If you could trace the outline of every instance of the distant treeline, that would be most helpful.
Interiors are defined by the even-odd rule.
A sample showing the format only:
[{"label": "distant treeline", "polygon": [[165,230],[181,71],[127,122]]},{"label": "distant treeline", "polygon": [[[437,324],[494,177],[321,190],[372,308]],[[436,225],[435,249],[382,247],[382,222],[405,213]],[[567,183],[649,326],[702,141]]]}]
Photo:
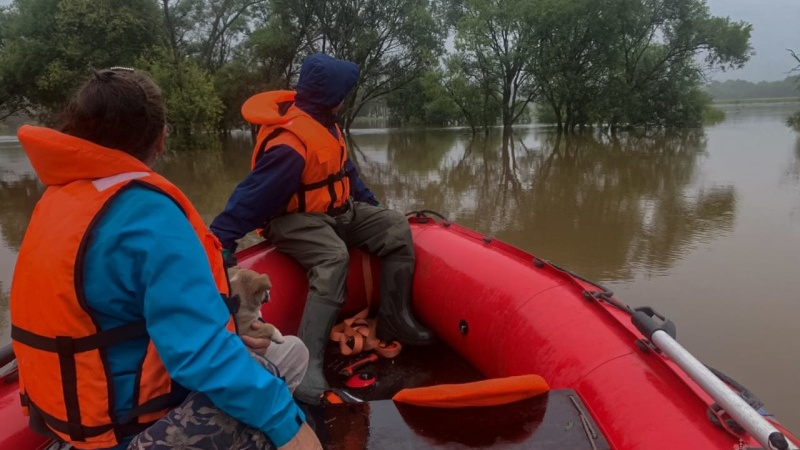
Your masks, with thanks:
[{"label": "distant treeline", "polygon": [[374,105],[384,105],[394,124],[467,125],[475,129],[502,124],[505,128],[528,117],[531,103],[544,104],[561,130],[584,125],[666,127],[698,126],[712,98],[702,89],[703,75],[708,68],[738,69],[749,60],[751,24],[711,15],[705,0],[144,0],[15,0],[0,9],[0,119],[22,113],[50,122],[79,82],[94,68],[129,66],[149,72],[163,89],[175,137],[222,132],[246,126],[239,112],[243,100],[259,91],[292,88],[303,58],[318,51],[355,62],[361,69],[360,81],[341,109],[345,129]]},{"label": "distant treeline", "polygon": [[779,98],[800,98],[800,76],[796,75],[787,77],[783,80],[777,81],[763,81],[756,83],[740,80],[713,81],[706,86],[706,89],[715,100],[737,100],[756,99]]}]

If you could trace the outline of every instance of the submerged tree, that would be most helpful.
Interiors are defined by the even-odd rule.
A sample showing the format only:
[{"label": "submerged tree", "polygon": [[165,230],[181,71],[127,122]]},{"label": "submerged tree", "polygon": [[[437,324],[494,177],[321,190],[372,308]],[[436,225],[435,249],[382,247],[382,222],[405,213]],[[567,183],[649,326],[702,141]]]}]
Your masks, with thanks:
[{"label": "submerged tree", "polygon": [[[507,127],[524,111],[525,104],[533,98],[549,107],[558,127],[571,130],[580,125],[601,124],[605,126],[698,126],[710,99],[699,89],[708,70],[727,70],[741,67],[750,57],[750,24],[712,16],[703,0],[541,0],[534,2],[521,2],[517,0],[449,0],[448,18],[456,25],[456,54],[471,64],[462,64],[459,75],[473,80],[472,85],[485,87],[500,102],[502,123]],[[485,78],[486,83],[475,82],[479,78]]]},{"label": "submerged tree", "polygon": [[[751,49],[749,42],[752,26],[743,22],[734,22],[728,18],[712,17],[706,4],[699,0],[662,0],[647,2],[629,0],[620,5],[616,32],[623,59],[622,71],[614,80],[618,84],[612,92],[619,101],[614,103],[616,118],[607,120],[613,123],[671,125],[675,124],[669,115],[693,114],[699,106],[692,95],[686,95],[692,88],[696,91],[706,69],[713,68],[724,70],[742,67],[749,60]],[[703,66],[697,63],[696,58],[702,51],[705,55]]]},{"label": "submerged tree", "polygon": [[500,114],[501,108],[500,102],[494,94],[493,83],[486,75],[482,67],[473,65],[472,61],[461,54],[456,54],[448,57],[445,61],[445,66],[442,84],[448,95],[458,107],[465,120],[475,134],[478,127],[484,128],[484,134],[488,134],[490,127],[495,125]]},{"label": "submerged tree", "polygon": [[608,84],[618,60],[610,30],[614,19],[607,16],[602,0],[543,0],[537,3],[533,18],[535,43],[532,47],[531,63],[540,93],[540,102],[547,105],[559,130],[565,127],[572,129],[578,124],[589,122],[595,119],[594,115],[605,106],[607,93],[603,90]]},{"label": "submerged tree", "polygon": [[[502,124],[507,130],[524,113],[527,106],[536,95],[538,86],[535,82],[530,54],[536,50],[534,38],[534,2],[527,0],[465,0],[459,4],[460,16],[456,25],[455,44],[456,50],[462,62],[461,67],[466,78],[472,80],[472,84],[481,87],[484,96],[490,96],[499,104]],[[483,103],[488,106],[489,101]]]},{"label": "submerged tree", "polygon": [[[798,111],[788,119],[788,124],[799,131],[800,131],[800,111]],[[791,70],[792,73],[796,72],[800,72],[800,56],[793,50],[789,50],[790,53],[794,60],[799,64]],[[796,80],[798,84],[798,88],[800,88],[800,76]]]},{"label": "submerged tree", "polygon": [[419,125],[448,126],[462,124],[462,114],[458,106],[452,97],[448,95],[443,83],[443,75],[442,70],[438,69],[426,71],[423,75],[405,86],[391,93],[386,96],[386,104],[390,112],[390,124],[394,126],[408,124]]}]

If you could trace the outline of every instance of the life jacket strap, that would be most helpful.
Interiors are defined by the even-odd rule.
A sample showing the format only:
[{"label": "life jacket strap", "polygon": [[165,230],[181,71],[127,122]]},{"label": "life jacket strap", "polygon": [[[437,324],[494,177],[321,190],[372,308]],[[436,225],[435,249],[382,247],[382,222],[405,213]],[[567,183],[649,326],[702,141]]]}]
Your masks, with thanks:
[{"label": "life jacket strap", "polygon": [[184,388],[176,388],[173,382],[173,389],[169,392],[153,398],[140,405],[133,408],[124,416],[119,421],[119,427],[124,427],[134,422],[135,418],[142,415],[158,412],[175,407],[181,403],[187,397],[188,391]]},{"label": "life jacket strap", "polygon": [[[144,321],[137,321],[109,329],[99,331],[91,335],[79,338],[68,336],[47,337],[13,325],[11,332],[12,339],[35,349],[58,354],[58,358],[67,420],[64,421],[51,416],[35,405],[29,398],[23,401],[23,405],[27,403],[31,416],[31,428],[46,434],[44,425],[69,436],[72,441],[83,442],[88,438],[98,436],[116,427],[114,425],[102,426],[82,426],[79,397],[77,387],[77,372],[75,354],[96,350],[124,341],[148,335]],[[40,427],[38,422],[43,422]]]},{"label": "life jacket strap", "polygon": [[98,332],[91,335],[79,338],[74,338],[67,336],[49,337],[37,334],[21,328],[12,324],[11,335],[12,339],[30,347],[40,350],[55,353],[70,352],[74,354],[94,350],[112,345],[127,340],[147,336],[145,321],[137,321]]},{"label": "life jacket strap", "polygon": [[29,425],[32,430],[39,434],[61,440],[61,438],[53,431],[70,436],[70,440],[77,442],[83,442],[89,439],[103,434],[113,429],[119,441],[124,437],[137,434],[152,426],[155,421],[144,423],[131,422],[123,424],[111,424],[95,426],[89,426],[78,423],[72,423],[57,418],[49,414],[39,407],[28,398],[24,399],[29,409]]},{"label": "life jacket strap", "polygon": [[298,208],[299,212],[305,212],[306,208],[305,193],[311,191],[327,187],[331,200],[329,208],[326,212],[330,214],[334,208],[332,205],[336,202],[337,198],[335,187],[335,183],[345,178],[347,174],[346,170],[343,166],[338,172],[329,175],[323,180],[307,184],[301,184],[297,191],[298,201]]}]

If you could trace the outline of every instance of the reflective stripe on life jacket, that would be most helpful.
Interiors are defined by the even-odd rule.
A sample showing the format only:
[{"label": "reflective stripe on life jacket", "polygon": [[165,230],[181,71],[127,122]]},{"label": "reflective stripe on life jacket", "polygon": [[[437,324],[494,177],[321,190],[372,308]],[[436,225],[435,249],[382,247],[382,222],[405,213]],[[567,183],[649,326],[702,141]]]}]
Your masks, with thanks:
[{"label": "reflective stripe on life jacket", "polygon": [[242,107],[243,116],[250,123],[261,125],[251,161],[251,168],[255,168],[256,162],[269,149],[281,145],[288,145],[300,154],[305,161],[300,189],[291,197],[285,209],[286,213],[303,212],[328,213],[334,215],[345,208],[350,194],[350,186],[345,170],[345,163],[347,159],[347,148],[340,129],[336,126],[338,138],[334,137],[325,127],[294,105],[294,91],[272,91],[255,95],[247,100]]},{"label": "reflective stripe on life jacket", "polygon": [[[126,340],[148,336],[144,322],[135,322],[102,331],[87,306],[84,289],[84,261],[93,230],[117,195],[133,185],[147,187],[168,196],[182,209],[205,249],[219,291],[225,299],[229,290],[218,240],[208,231],[202,219],[190,202],[177,187],[130,156],[110,149],[100,150],[83,145],[85,141],[49,130],[27,127],[19,133],[23,147],[44,135],[54,148],[80,148],[82,152],[104,151],[103,162],[108,162],[109,155],[118,155],[117,167],[134,170],[100,178],[92,178],[92,167],[82,168],[77,160],[74,167],[64,167],[87,177],[64,184],[49,186],[35,209],[19,253],[11,291],[12,340],[19,367],[21,397],[32,428],[43,434],[56,437],[84,450],[116,446],[124,437],[140,432],[184,399],[186,393],[173,383],[150,340],[137,374],[132,409],[125,417],[114,417],[115,402],[112,377],[104,348]],[[236,332],[232,317],[227,326],[230,331]]]}]

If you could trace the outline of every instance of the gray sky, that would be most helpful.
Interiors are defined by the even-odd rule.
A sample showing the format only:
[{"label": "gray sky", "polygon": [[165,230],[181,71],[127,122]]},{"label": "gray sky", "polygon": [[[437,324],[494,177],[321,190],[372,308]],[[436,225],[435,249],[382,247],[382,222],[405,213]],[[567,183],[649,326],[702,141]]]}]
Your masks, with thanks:
[{"label": "gray sky", "polygon": [[[756,53],[743,69],[729,72],[712,74],[712,79],[722,80],[733,79],[743,79],[755,82],[765,80],[771,81],[785,78],[790,70],[796,65],[786,49],[791,48],[800,53],[800,0],[706,0],[712,14],[716,16],[728,16],[735,20],[743,20],[752,24],[754,28],[751,37],[751,44]],[[0,0],[0,5],[10,4],[11,0]]]},{"label": "gray sky", "polygon": [[713,74],[712,78],[717,80],[742,79],[755,82],[765,80],[771,81],[783,79],[796,64],[786,49],[790,48],[800,53],[800,0],[706,0],[712,15],[719,16],[727,16],[736,21],[743,20],[752,24],[751,45],[756,53],[743,69]]}]

